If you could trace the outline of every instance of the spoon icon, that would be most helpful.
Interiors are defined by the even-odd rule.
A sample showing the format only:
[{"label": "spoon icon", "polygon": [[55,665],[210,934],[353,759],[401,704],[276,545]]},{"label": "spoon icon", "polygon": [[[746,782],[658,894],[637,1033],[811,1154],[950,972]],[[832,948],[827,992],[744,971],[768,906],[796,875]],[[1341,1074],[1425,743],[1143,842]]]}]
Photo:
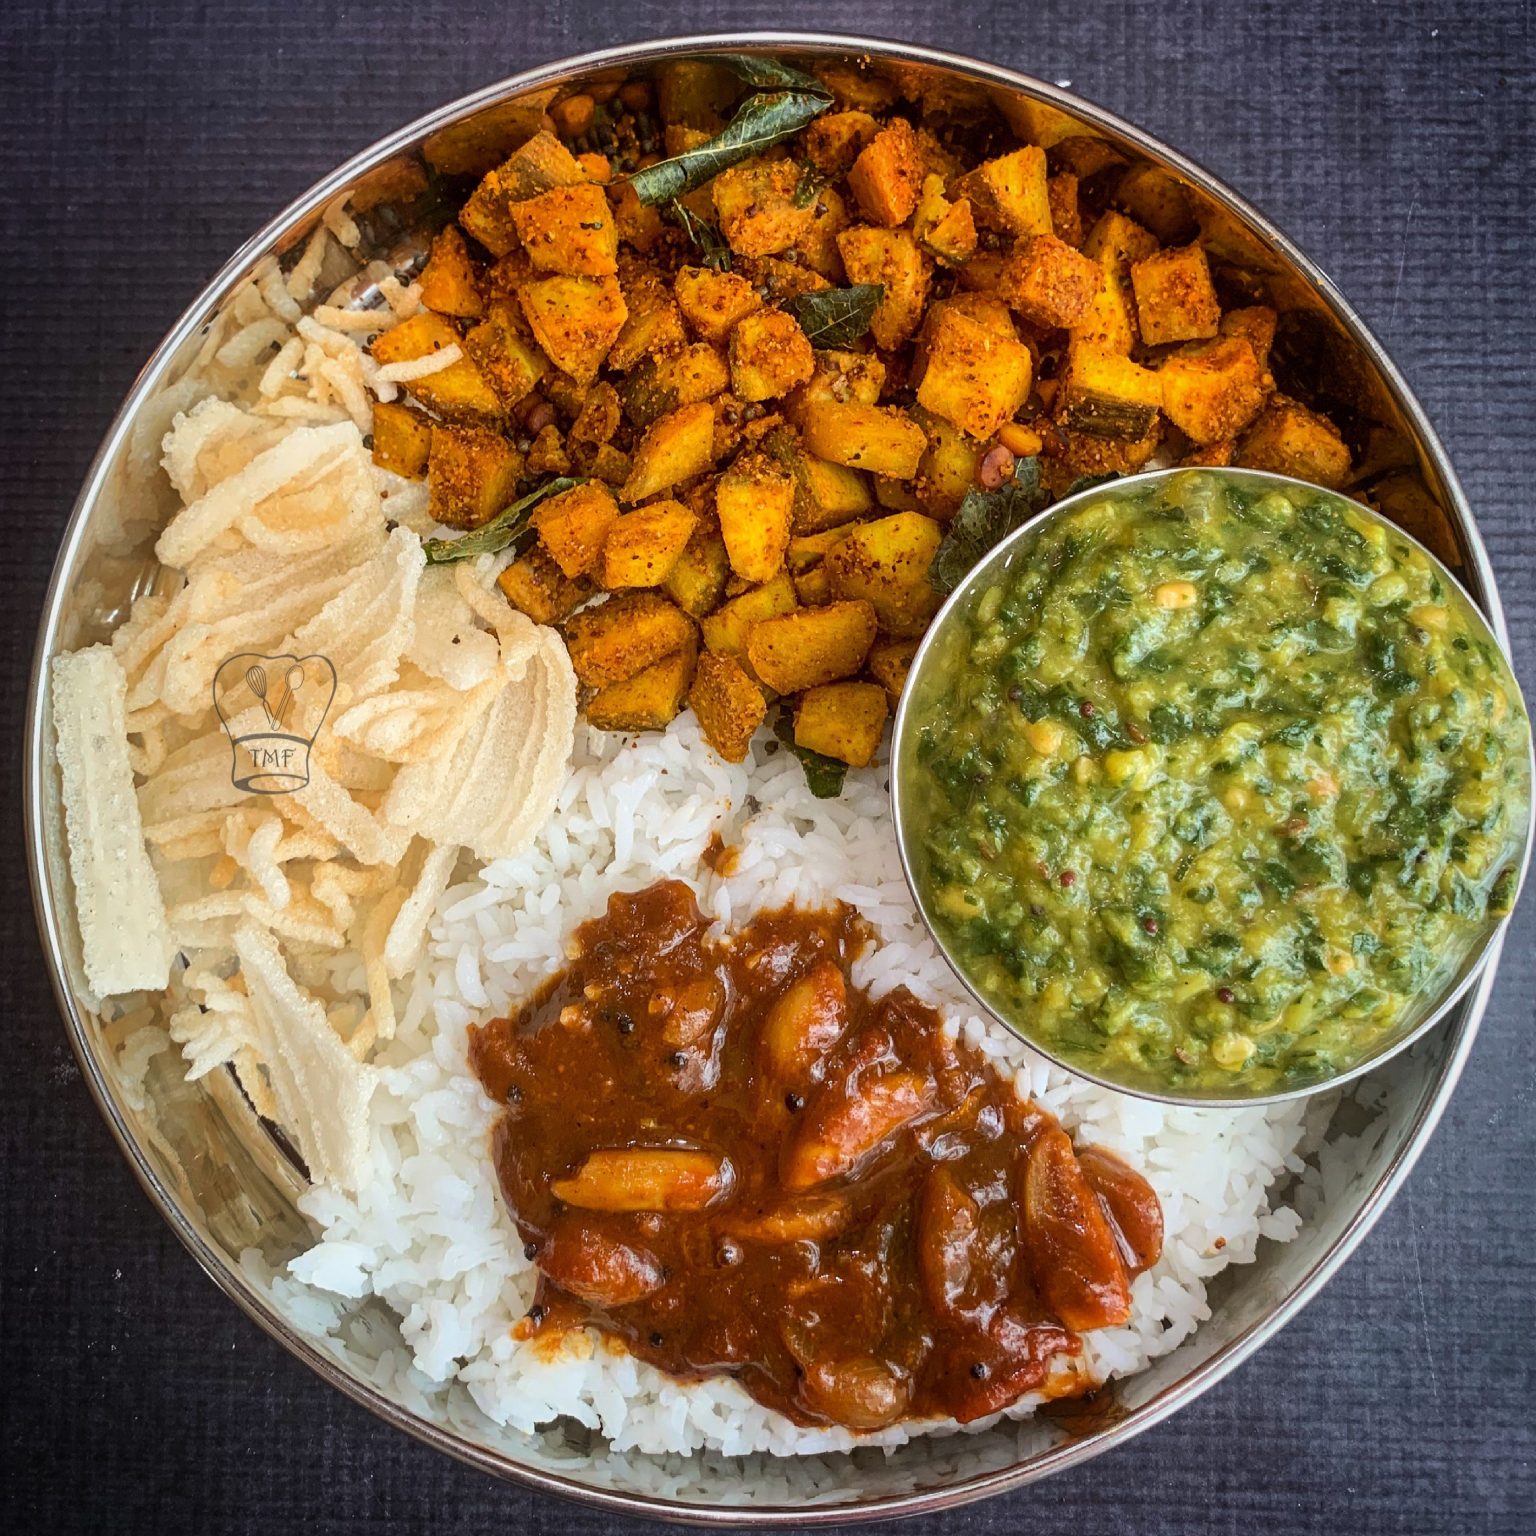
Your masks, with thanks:
[{"label": "spoon icon", "polygon": [[274,729],[281,729],[286,714],[291,705],[295,691],[305,680],[305,671],[301,664],[296,663],[287,670],[284,680],[283,691],[275,707],[270,713]]}]

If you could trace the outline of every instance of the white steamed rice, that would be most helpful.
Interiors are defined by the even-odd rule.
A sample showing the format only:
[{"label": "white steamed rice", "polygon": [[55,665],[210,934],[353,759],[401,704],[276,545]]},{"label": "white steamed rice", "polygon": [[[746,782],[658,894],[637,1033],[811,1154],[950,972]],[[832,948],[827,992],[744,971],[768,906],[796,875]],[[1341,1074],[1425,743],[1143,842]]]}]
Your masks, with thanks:
[{"label": "white steamed rice", "polygon": [[[577,756],[551,824],[527,855],[489,864],[443,896],[373,1103],[374,1180],[355,1197],[318,1185],[299,1202],[321,1237],[279,1275],[248,1254],[248,1270],[308,1332],[324,1335],[408,1401],[471,1401],[494,1424],[530,1433],[560,1417],[598,1429],[615,1451],[803,1454],[906,1441],[920,1426],[899,1426],[873,1436],[798,1427],[755,1402],[730,1379],[683,1385],[593,1336],[578,1335],[552,1358],[545,1342],[514,1343],[510,1330],[530,1304],[537,1278],[498,1190],[487,1142],[496,1112],[466,1065],[467,1025],[512,1008],[560,964],[571,928],[604,910],[609,895],[674,875],[693,883],[704,911],[725,922],[789,902],[849,901],[876,929],[883,943],[855,966],[855,979],[878,994],[902,983],[931,1003],[1080,1138],[1117,1149],[1150,1178],[1163,1204],[1167,1239],[1160,1264],[1134,1282],[1132,1324],[1089,1336],[1087,1361],[1096,1379],[1127,1375],[1176,1347],[1207,1317],[1206,1283],[1229,1264],[1252,1261],[1260,1237],[1288,1241],[1301,1225],[1294,1210],[1272,1206],[1271,1187],[1301,1168],[1302,1104],[1234,1111],[1166,1108],[1096,1087],[1047,1065],[1002,1027],[981,1019],[923,931],[907,893],[890,829],[884,768],[851,773],[839,799],[815,801],[796,761],[760,736],[747,764],[725,765],[702,742],[691,716],[662,734],[627,739],[578,728]],[[400,1317],[400,1339],[372,1341],[348,1315],[370,1294]],[[714,832],[740,851],[729,877],[711,875],[700,858]],[[1027,1398],[1008,1411],[1021,1418],[1036,1405]]]}]

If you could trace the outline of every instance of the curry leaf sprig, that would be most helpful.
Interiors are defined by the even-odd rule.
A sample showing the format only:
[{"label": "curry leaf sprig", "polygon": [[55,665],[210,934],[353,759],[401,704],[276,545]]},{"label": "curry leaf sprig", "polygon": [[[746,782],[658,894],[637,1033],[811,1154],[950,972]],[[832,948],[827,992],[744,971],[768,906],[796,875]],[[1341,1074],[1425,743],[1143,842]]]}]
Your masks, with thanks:
[{"label": "curry leaf sprig", "polygon": [[827,87],[819,80],[774,58],[739,54],[723,54],[716,59],[747,84],[762,90],[792,90],[831,97]]},{"label": "curry leaf sprig", "polygon": [[1012,480],[993,491],[974,488],[968,491],[932,560],[928,574],[930,585],[943,596],[953,592],[967,574],[998,542],[1046,505],[1049,497],[1042,485],[1038,457],[1028,457],[1018,460]]},{"label": "curry leaf sprig", "polygon": [[815,348],[832,349],[847,347],[867,332],[885,291],[883,284],[876,283],[808,292],[787,300],[785,307],[790,310]]},{"label": "curry leaf sprig", "polygon": [[[628,179],[641,204],[656,205],[670,202],[697,188],[731,166],[755,156],[796,134],[831,105],[832,97],[814,81],[815,90],[803,88],[759,91],[745,98],[725,128],[716,136],[678,155],[636,171]],[[766,61],[750,60],[754,66]]]},{"label": "curry leaf sprig", "polygon": [[793,714],[788,705],[780,707],[774,721],[774,735],[800,760],[808,788],[816,799],[836,798],[842,791],[847,771],[847,765],[838,760],[799,745],[795,741]]},{"label": "curry leaf sprig", "polygon": [[673,200],[670,210],[691,242],[699,251],[702,265],[721,271],[730,271],[732,258],[730,248],[713,224],[692,212],[681,201]]},{"label": "curry leaf sprig", "polygon": [[422,547],[428,565],[451,563],[501,551],[507,547],[525,530],[534,507],[543,500],[584,483],[584,477],[558,477],[550,480],[502,510],[484,524],[459,538],[425,540]]}]

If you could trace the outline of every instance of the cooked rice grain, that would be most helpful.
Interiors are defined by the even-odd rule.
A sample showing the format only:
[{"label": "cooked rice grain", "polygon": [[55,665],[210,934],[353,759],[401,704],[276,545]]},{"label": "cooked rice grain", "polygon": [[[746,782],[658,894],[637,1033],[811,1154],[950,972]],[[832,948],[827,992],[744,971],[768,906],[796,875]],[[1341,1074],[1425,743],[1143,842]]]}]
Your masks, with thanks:
[{"label": "cooked rice grain", "polygon": [[[580,729],[576,758],[549,825],[525,855],[494,861],[443,894],[394,1038],[373,1057],[382,1069],[372,1108],[373,1179],[353,1196],[318,1186],[300,1202],[323,1236],[281,1276],[264,1279],[282,1305],[370,1377],[410,1375],[412,1389],[451,1414],[472,1406],[496,1424],[531,1433],[561,1416],[602,1431],[616,1451],[808,1454],[903,1441],[928,1426],[898,1426],[873,1436],[793,1426],[727,1378],[686,1386],[586,1333],[549,1359],[546,1344],[514,1342],[510,1329],[532,1301],[536,1278],[498,1189],[487,1142],[496,1115],[465,1061],[468,1023],[511,1008],[562,963],[571,928],[603,910],[609,896],[675,873],[695,884],[702,907],[724,923],[787,902],[849,901],[877,928],[883,942],[857,962],[856,980],[878,994],[902,983],[946,1011],[960,1031],[1084,1139],[1113,1146],[1146,1172],[1163,1200],[1168,1235],[1163,1260],[1135,1282],[1133,1323],[1089,1337],[1086,1359],[1097,1378],[1129,1374],[1183,1341],[1206,1316],[1206,1283],[1230,1263],[1251,1261],[1261,1235],[1285,1241],[1299,1225],[1293,1212],[1270,1209],[1269,1190],[1282,1173],[1298,1171],[1301,1105],[1226,1111],[1167,1108],[1097,1088],[1049,1066],[1007,1031],[978,1017],[919,923],[901,874],[890,830],[884,767],[851,773],[839,800],[812,799],[797,760],[761,737],[744,765],[727,765],[709,752],[690,718],[661,734],[628,739]],[[380,1336],[358,1334],[335,1297],[379,1296],[399,1317],[409,1363]],[[700,857],[715,831],[740,852],[727,879],[705,870]],[[1021,1417],[1036,1405],[1028,1398],[1009,1411]]]}]

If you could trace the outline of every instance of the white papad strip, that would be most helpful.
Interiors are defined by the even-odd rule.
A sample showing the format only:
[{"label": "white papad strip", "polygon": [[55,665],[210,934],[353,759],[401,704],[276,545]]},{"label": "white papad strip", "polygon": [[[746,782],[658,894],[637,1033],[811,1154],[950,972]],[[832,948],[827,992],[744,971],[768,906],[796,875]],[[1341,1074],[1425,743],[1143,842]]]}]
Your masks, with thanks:
[{"label": "white papad strip", "polygon": [[67,841],[87,982],[98,996],[166,987],[173,953],[162,896],[146,848],[129,755],[125,712],[126,680],[109,647],[102,645],[54,658],[50,671],[57,758],[61,773]]}]

